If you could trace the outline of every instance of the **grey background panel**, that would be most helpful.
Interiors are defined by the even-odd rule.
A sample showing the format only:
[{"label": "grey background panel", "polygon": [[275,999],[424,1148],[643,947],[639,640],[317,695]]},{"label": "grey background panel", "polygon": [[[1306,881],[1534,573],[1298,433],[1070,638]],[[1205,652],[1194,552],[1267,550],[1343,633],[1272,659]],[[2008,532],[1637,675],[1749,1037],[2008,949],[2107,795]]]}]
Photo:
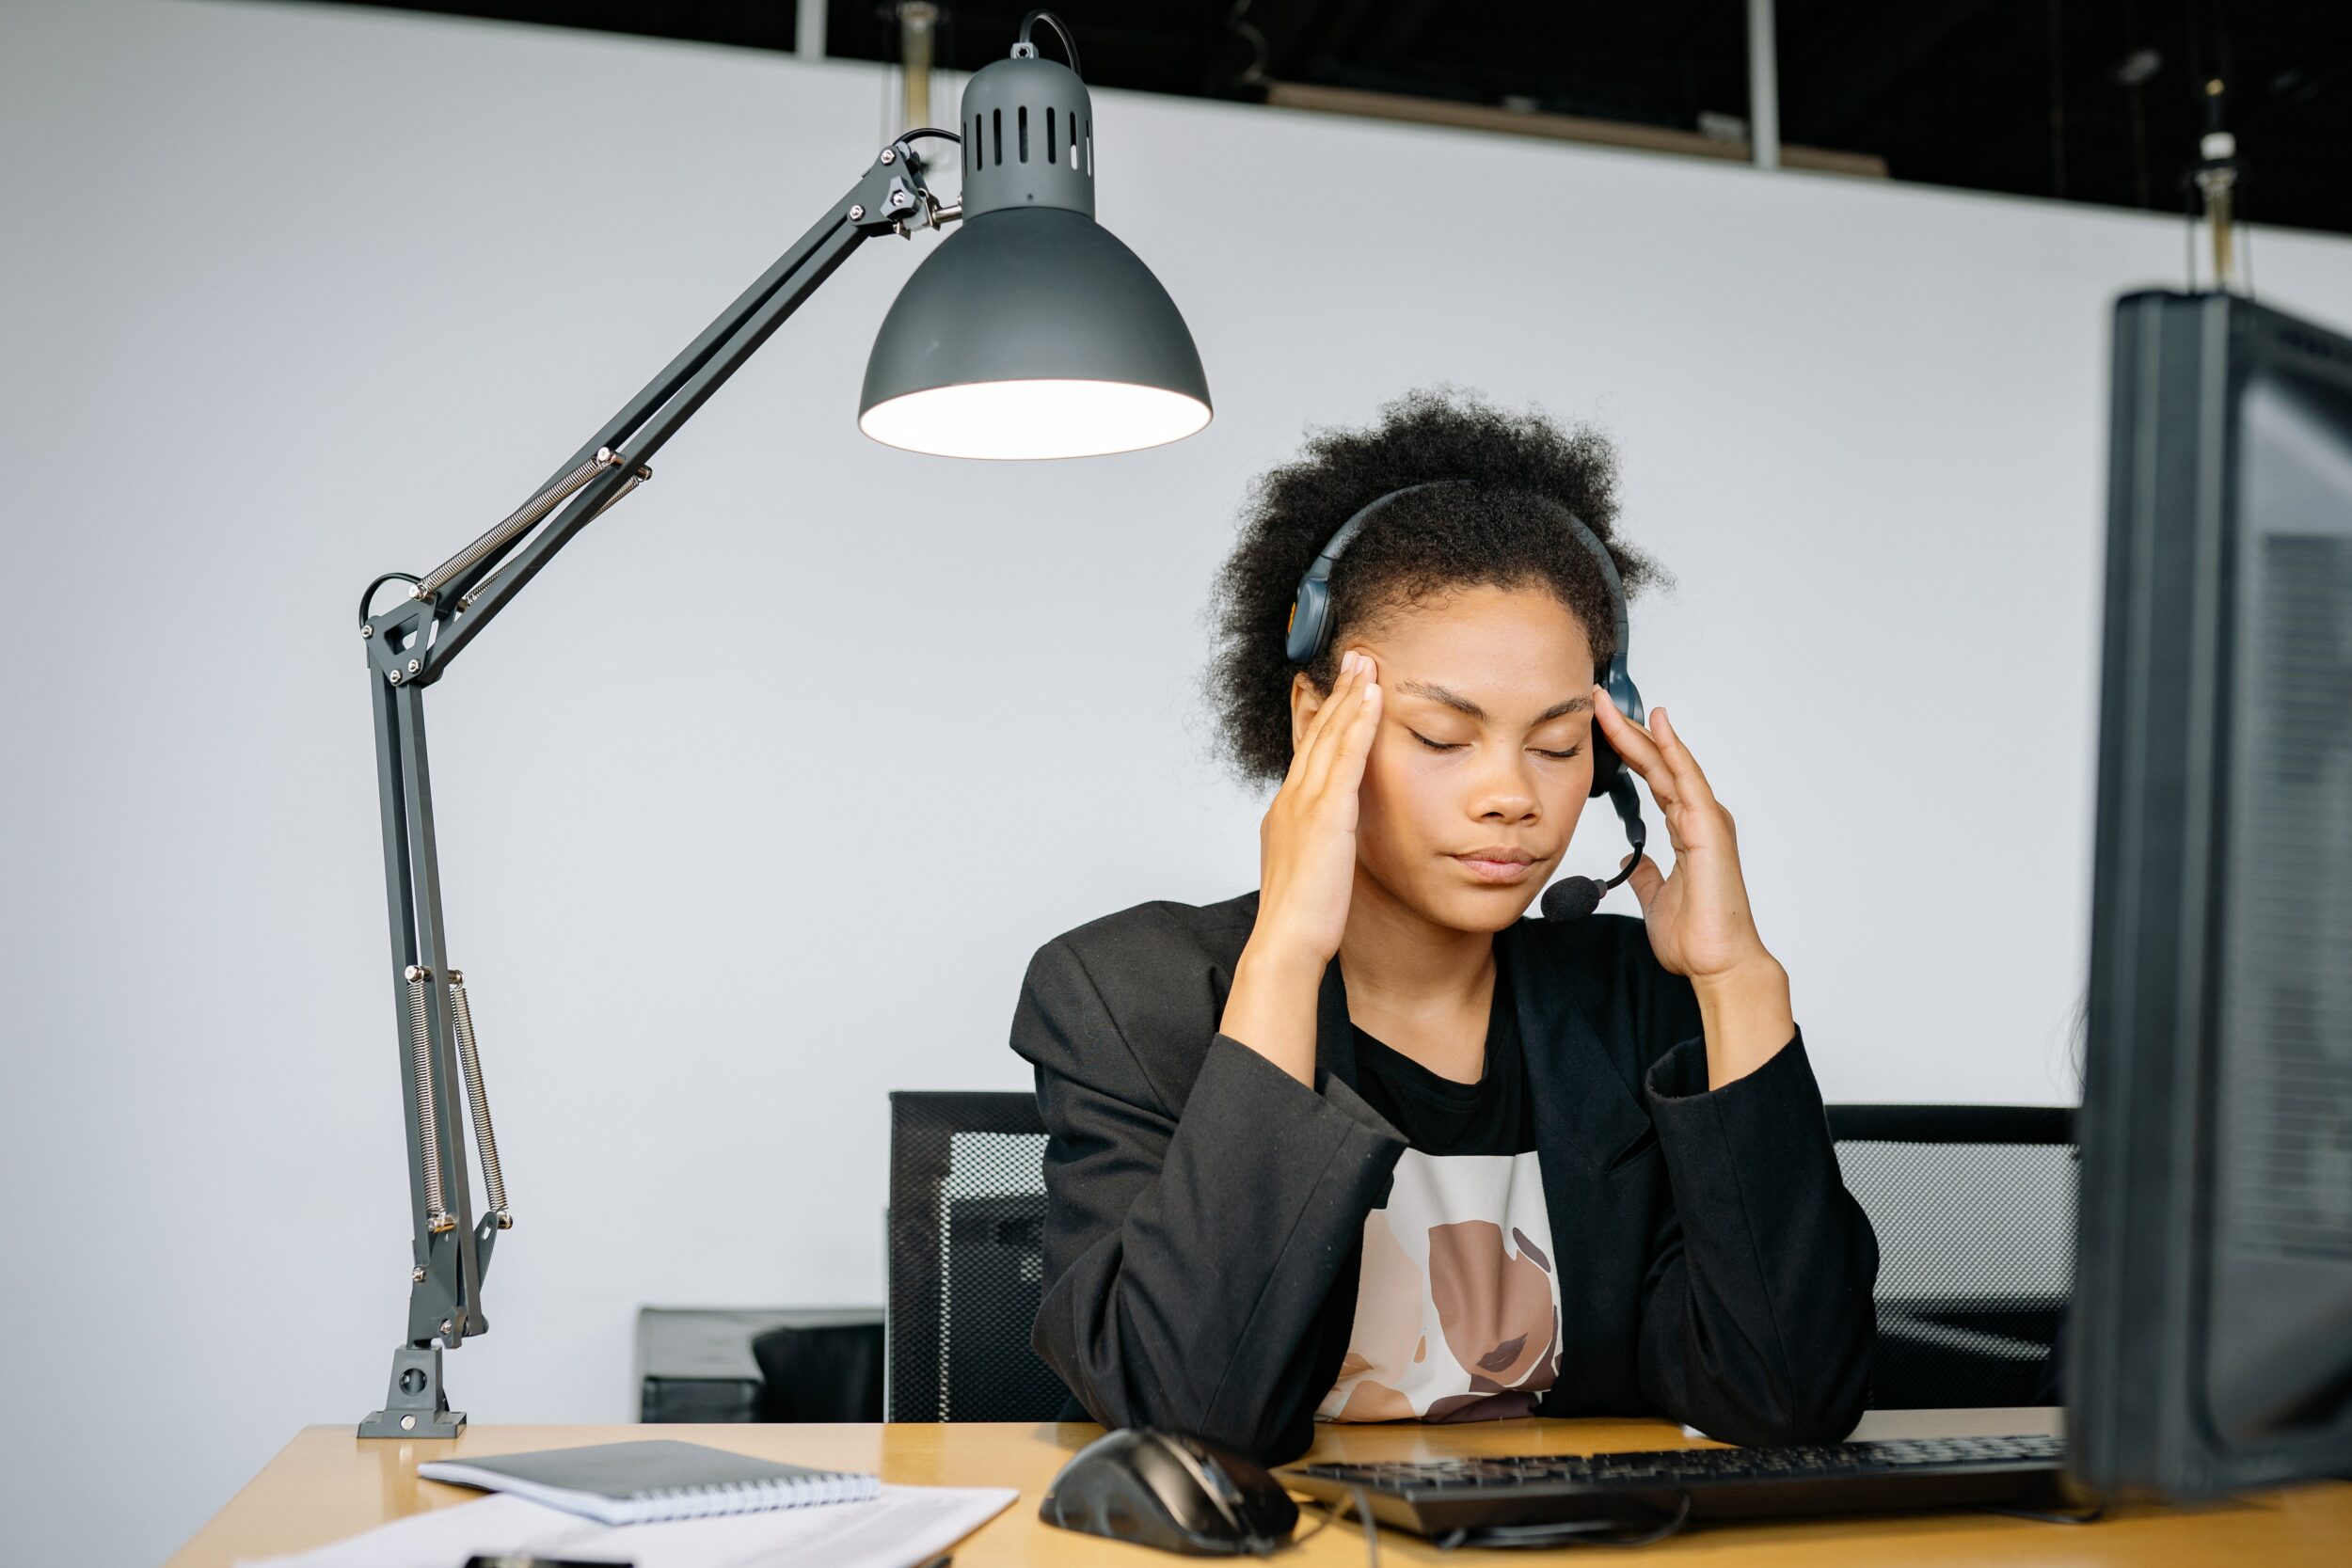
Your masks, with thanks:
[{"label": "grey background panel", "polygon": [[[1445,378],[1607,426],[1623,450],[1626,531],[1680,576],[1679,595],[1632,605],[1644,697],[1669,708],[1737,816],[1756,909],[1833,1101],[2062,1101],[2086,944],[2109,300],[2181,276],[2181,227],[2151,216],[1104,90],[1095,94],[1100,219],[1165,282],[1198,341],[1218,414],[1197,438],[1126,457],[1033,466],[946,463],[877,446],[854,428],[872,333],[930,239],[867,246],[666,448],[656,479],[570,545],[434,694],[435,783],[453,959],[467,971],[517,1227],[500,1243],[491,1334],[447,1358],[454,1402],[479,1421],[628,1419],[633,1316],[642,1304],[880,1302],[887,1089],[1025,1085],[1004,1035],[1026,957],[1048,935],[1147,896],[1211,900],[1253,885],[1260,800],[1220,772],[1198,694],[1204,597],[1249,477],[1295,451],[1307,424],[1367,420],[1385,397]],[[333,7],[15,0],[0,6],[0,424],[11,436],[0,523],[14,594],[0,636],[0,983],[7,990],[0,1177],[40,1233],[9,1265],[27,1321],[0,1466],[8,1557],[153,1561],[181,1543],[305,1422],[354,1422],[380,1398],[408,1269],[399,1098],[357,589],[382,569],[426,570],[501,515],[816,217],[882,145],[883,75],[873,67]],[[2352,242],[2261,231],[2253,267],[2265,296],[2323,320],[2352,323]],[[1566,869],[1604,876],[1620,852],[1608,811],[1588,812]]]}]

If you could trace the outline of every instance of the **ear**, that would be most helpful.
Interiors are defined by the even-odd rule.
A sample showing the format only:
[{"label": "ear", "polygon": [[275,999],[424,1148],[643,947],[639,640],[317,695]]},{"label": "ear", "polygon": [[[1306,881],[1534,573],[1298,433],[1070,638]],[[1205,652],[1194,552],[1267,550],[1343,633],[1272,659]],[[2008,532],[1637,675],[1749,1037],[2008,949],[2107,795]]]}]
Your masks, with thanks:
[{"label": "ear", "polygon": [[1293,754],[1296,753],[1310,722],[1324,702],[1326,694],[1317,689],[1307,673],[1303,669],[1295,673],[1290,692],[1291,737]]}]

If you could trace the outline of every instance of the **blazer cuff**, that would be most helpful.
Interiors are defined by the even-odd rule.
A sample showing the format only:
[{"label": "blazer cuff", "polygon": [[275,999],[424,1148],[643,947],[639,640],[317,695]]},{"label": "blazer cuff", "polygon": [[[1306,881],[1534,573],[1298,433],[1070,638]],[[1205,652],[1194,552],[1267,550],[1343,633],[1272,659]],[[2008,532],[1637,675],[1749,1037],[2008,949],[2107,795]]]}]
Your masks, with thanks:
[{"label": "blazer cuff", "polygon": [[1797,1086],[1787,1082],[1793,1076],[1819,1100],[1818,1088],[1804,1056],[1801,1024],[1784,1047],[1758,1068],[1717,1090],[1708,1088],[1704,1036],[1694,1036],[1677,1044],[1655,1061],[1645,1078],[1646,1096],[1654,1108],[1663,1103],[1704,1098],[1714,1100],[1720,1109],[1751,1097],[1772,1098]]},{"label": "blazer cuff", "polygon": [[1836,1170],[1823,1103],[1798,1029],[1785,1046],[1759,1068],[1718,1088],[1708,1089],[1704,1037],[1684,1039],[1655,1062],[1645,1079],[1645,1096],[1675,1178],[1677,1207],[1714,1208],[1725,1214],[1743,1212],[1758,1197],[1794,1193],[1804,1185],[1804,1172]]},{"label": "blazer cuff", "polygon": [[[1409,1141],[1343,1081],[1317,1068],[1317,1087],[1311,1089],[1259,1053],[1221,1032],[1214,1037],[1184,1110],[1187,1116],[1206,1085],[1213,1094],[1233,1097],[1236,1102],[1264,1099],[1279,1115],[1309,1117],[1311,1124],[1327,1124],[1336,1134],[1369,1133],[1375,1142],[1366,1148],[1392,1142],[1400,1155]],[[1335,1118],[1334,1114],[1357,1125],[1351,1128]]]}]

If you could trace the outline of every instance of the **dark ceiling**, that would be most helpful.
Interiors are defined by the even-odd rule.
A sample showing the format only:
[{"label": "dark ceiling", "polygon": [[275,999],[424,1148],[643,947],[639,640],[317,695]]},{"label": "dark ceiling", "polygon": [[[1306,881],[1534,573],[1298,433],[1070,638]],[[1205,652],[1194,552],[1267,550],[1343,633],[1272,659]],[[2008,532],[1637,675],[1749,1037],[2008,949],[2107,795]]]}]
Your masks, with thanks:
[{"label": "dark ceiling", "polygon": [[[2240,214],[2253,222],[2352,233],[2352,0],[1778,0],[1783,142],[1878,155],[1900,181],[2184,213],[2189,169],[2211,114],[2238,137]],[[1518,6],[1393,0],[1067,0],[1054,8],[1074,33],[1089,84],[1194,97],[1261,101],[1265,81],[1343,87],[1488,105],[1503,103],[1690,132],[1704,115],[1747,114],[1745,0],[1645,0],[1606,7],[1565,0]],[[795,0],[430,0],[395,7],[771,49],[794,48]],[[944,2],[937,64],[974,71],[1007,53],[1026,6]],[[827,54],[859,60],[897,58],[897,5],[870,0],[828,0]]]}]

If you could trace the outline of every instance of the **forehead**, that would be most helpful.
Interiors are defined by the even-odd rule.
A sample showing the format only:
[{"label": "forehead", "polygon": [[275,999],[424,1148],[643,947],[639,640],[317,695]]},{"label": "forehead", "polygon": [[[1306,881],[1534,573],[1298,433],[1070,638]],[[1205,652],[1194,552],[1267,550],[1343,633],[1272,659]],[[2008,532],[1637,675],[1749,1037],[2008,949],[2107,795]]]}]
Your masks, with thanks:
[{"label": "forehead", "polygon": [[1489,696],[1507,705],[1528,703],[1540,709],[1566,695],[1580,694],[1590,683],[1595,666],[1591,642],[1579,619],[1549,589],[1475,585],[1391,609],[1358,639],[1378,660],[1381,684],[1393,691],[1406,680],[1439,684],[1501,712]]}]

